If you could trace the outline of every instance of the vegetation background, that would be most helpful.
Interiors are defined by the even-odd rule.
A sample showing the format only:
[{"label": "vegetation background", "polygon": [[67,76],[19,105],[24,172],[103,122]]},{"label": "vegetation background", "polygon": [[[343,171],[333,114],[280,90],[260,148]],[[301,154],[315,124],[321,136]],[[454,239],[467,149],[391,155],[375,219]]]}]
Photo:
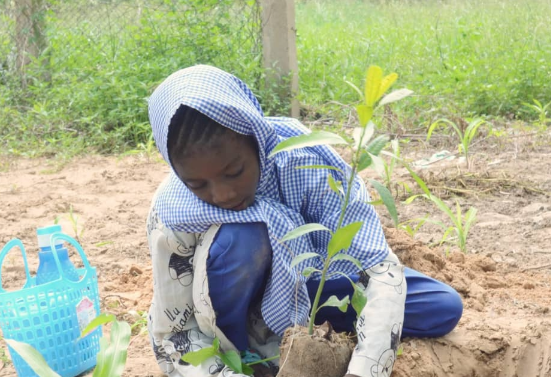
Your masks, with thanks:
[{"label": "vegetation background", "polygon": [[[266,86],[262,67],[259,10],[255,0],[86,0],[61,1],[57,0],[0,0],[0,153],[28,156],[49,155],[71,156],[84,153],[118,153],[152,146],[147,118],[146,99],[158,83],[175,70],[198,63],[211,64],[234,73],[254,89],[268,115],[279,115],[287,113],[286,104],[277,99],[276,88]],[[358,97],[344,81],[361,82],[367,66],[375,64],[400,75],[400,85],[414,90],[416,95],[393,108],[392,116],[406,129],[427,129],[435,119],[479,116],[496,121],[533,120],[538,118],[538,110],[524,105],[536,99],[545,104],[551,101],[551,0],[422,0],[296,0],[297,49],[299,58],[301,115],[304,121],[339,127],[347,124],[350,113],[339,103],[353,103]],[[42,44],[42,53],[31,59],[21,72],[16,62],[18,19],[15,4],[24,2],[34,5],[34,13],[24,16],[39,20],[40,30],[28,30],[31,42]]]}]

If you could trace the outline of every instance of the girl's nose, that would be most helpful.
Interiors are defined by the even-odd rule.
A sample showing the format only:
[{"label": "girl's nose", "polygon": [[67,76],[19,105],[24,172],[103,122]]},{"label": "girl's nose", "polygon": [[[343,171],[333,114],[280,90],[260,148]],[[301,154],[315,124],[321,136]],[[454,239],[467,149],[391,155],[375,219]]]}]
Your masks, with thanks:
[{"label": "girl's nose", "polygon": [[235,202],[237,197],[237,191],[229,185],[219,184],[214,186],[213,186],[211,194],[213,203],[217,206],[224,208],[229,209],[239,204]]}]

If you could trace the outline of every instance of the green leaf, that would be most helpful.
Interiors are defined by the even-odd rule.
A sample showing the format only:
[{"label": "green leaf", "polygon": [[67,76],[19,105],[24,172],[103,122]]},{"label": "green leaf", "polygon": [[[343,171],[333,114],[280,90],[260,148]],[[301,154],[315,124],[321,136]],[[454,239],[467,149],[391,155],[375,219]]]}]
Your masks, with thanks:
[{"label": "green leaf", "polygon": [[296,228],[290,231],[281,238],[279,242],[283,243],[284,242],[294,239],[306,234],[316,231],[327,231],[331,233],[331,230],[321,224],[317,223],[309,223],[311,224],[306,224]]},{"label": "green leaf", "polygon": [[312,273],[317,272],[321,272],[320,270],[313,267],[306,267],[302,272],[302,274],[303,276],[309,278]]},{"label": "green leaf", "polygon": [[293,258],[293,259],[290,266],[292,268],[294,267],[303,261],[316,257],[320,257],[321,259],[321,255],[311,252],[306,252],[308,253],[304,253],[300,254]]},{"label": "green leaf", "polygon": [[11,339],[4,339],[9,346],[28,364],[35,373],[41,377],[59,377],[61,376],[51,369],[42,355],[35,348],[28,344]]},{"label": "green leaf", "polygon": [[452,210],[439,198],[431,194],[428,197],[438,208],[448,216],[450,220],[454,223],[456,227],[460,227],[462,225],[461,224],[457,222],[461,219],[457,219]]},{"label": "green leaf", "polygon": [[297,169],[325,169],[338,171],[342,173],[342,170],[336,167],[328,165],[307,165],[303,166],[299,166],[294,168]]},{"label": "green leaf", "polygon": [[338,297],[334,295],[330,296],[326,302],[318,307],[317,311],[318,311],[323,307],[336,307],[342,312],[346,312],[349,304],[350,304],[350,300],[348,295],[342,299],[338,299]]},{"label": "green leaf", "polygon": [[327,177],[328,179],[328,183],[330,187],[332,190],[333,191],[338,194],[344,194],[341,181],[335,181],[332,175],[330,174],[329,173]]},{"label": "green leaf", "polygon": [[354,237],[363,225],[363,222],[354,222],[336,230],[328,244],[328,256],[331,258],[341,250],[348,249],[352,242]]},{"label": "green leaf", "polygon": [[341,253],[337,253],[331,260],[331,262],[345,260],[354,263],[358,269],[363,270],[363,268],[361,262],[357,259],[348,254]]},{"label": "green leaf", "polygon": [[374,111],[373,106],[369,106],[365,104],[361,104],[361,105],[356,106],[356,108],[358,115],[359,121],[361,128],[365,127],[372,118],[373,114]]},{"label": "green leaf", "polygon": [[418,195],[413,195],[407,198],[403,203],[407,205],[411,204],[414,200],[420,197],[422,197],[428,199],[428,197],[424,194],[416,194]]},{"label": "green leaf", "polygon": [[361,99],[363,99],[363,94],[359,88],[353,83],[347,80],[344,80],[345,82],[346,83],[354,89],[358,94]]},{"label": "green leaf", "polygon": [[404,165],[414,179],[425,194],[429,196],[431,195],[431,192],[430,191],[423,180],[406,164],[404,164]]},{"label": "green leaf", "polygon": [[92,377],[120,377],[124,371],[127,355],[127,349],[129,344],[131,331],[129,324],[125,322],[116,321],[111,325],[110,342],[103,336],[100,340],[100,349],[97,358],[97,364]]},{"label": "green leaf", "polygon": [[370,153],[363,151],[360,156],[357,167],[357,172],[360,172],[364,170],[372,164],[372,161]]},{"label": "green leaf", "polygon": [[228,367],[234,372],[237,373],[243,373],[241,358],[239,354],[234,350],[230,350],[220,355],[219,356],[224,364]]},{"label": "green leaf", "polygon": [[471,226],[476,220],[477,209],[471,206],[465,215],[464,227],[463,231],[466,237],[469,231]]},{"label": "green leaf", "polygon": [[373,167],[375,170],[379,175],[379,176],[384,177],[385,175],[385,164],[381,157],[370,154],[371,159],[372,161]]},{"label": "green leaf", "polygon": [[383,185],[376,180],[370,179],[369,182],[375,189],[378,193],[387,209],[392,219],[395,226],[399,225],[398,224],[398,216],[396,207],[394,199],[392,195],[388,189]]},{"label": "green leaf", "polygon": [[477,131],[479,127],[485,123],[487,123],[482,119],[475,119],[470,123],[465,131],[465,136],[467,139],[467,145],[470,145],[470,143],[475,136]]},{"label": "green leaf", "polygon": [[289,138],[279,143],[271,152],[268,157],[272,157],[278,153],[306,147],[321,145],[348,144],[347,141],[337,134],[325,131],[315,131],[310,133]]},{"label": "green leaf", "polygon": [[248,365],[246,364],[242,364],[242,373],[246,375],[251,376],[254,374],[254,369]]},{"label": "green leaf", "polygon": [[366,151],[373,155],[378,156],[387,144],[388,142],[388,136],[386,135],[379,135],[368,144],[366,148]]},{"label": "green leaf", "polygon": [[[374,133],[374,126],[373,122],[369,122],[366,127],[355,127],[353,133],[354,144],[353,146],[356,150],[366,145],[367,143],[372,137]],[[361,141],[361,146],[360,144]]]},{"label": "green leaf", "polygon": [[196,351],[189,352],[182,356],[182,360],[194,366],[198,366],[210,358],[217,355],[217,351],[214,346],[209,346],[211,347],[206,347]]},{"label": "green leaf", "polygon": [[367,303],[367,297],[365,296],[363,288],[362,288],[355,283],[353,283],[354,291],[354,292],[351,299],[351,304],[358,316],[362,313],[361,312]]},{"label": "green leaf", "polygon": [[389,89],[392,84],[397,80],[398,76],[396,73],[391,73],[382,79],[378,95],[378,98],[381,98],[385,92]]},{"label": "green leaf", "polygon": [[379,106],[381,106],[389,104],[400,100],[409,96],[413,93],[413,91],[408,89],[399,89],[387,95],[380,101]]},{"label": "green leaf", "polygon": [[381,87],[382,77],[382,69],[377,66],[370,66],[368,69],[366,78],[365,89],[365,101],[367,106],[373,107],[379,98],[378,96]]},{"label": "green leaf", "polygon": [[220,339],[216,337],[213,340],[213,348],[218,352],[220,348]]},{"label": "green leaf", "polygon": [[115,315],[111,314],[101,313],[101,314],[95,317],[86,327],[81,333],[80,338],[82,338],[86,336],[93,331],[98,327],[105,324],[116,320],[116,319]]}]

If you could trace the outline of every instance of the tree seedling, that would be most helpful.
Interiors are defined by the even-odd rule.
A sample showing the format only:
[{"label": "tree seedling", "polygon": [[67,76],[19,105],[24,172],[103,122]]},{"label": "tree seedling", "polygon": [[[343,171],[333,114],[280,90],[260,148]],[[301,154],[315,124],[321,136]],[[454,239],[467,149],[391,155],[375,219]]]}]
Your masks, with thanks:
[{"label": "tree seedling", "polygon": [[[322,231],[329,232],[331,237],[327,247],[327,256],[323,261],[323,266],[322,270],[309,267],[302,271],[303,276],[308,277],[315,273],[320,273],[320,283],[311,309],[308,327],[308,333],[312,336],[316,315],[320,308],[327,306],[336,307],[345,313],[350,303],[359,314],[365,304],[366,300],[360,287],[353,283],[354,293],[351,300],[348,296],[342,299],[332,296],[324,303],[320,305],[320,298],[327,278],[330,265],[335,262],[344,260],[354,263],[361,271],[362,267],[361,262],[346,253],[355,236],[363,225],[362,221],[343,224],[346,211],[350,201],[350,196],[356,174],[365,169],[372,166],[378,169],[384,169],[382,160],[379,155],[388,142],[388,137],[380,136],[372,139],[375,127],[372,121],[374,111],[382,106],[409,96],[413,92],[406,89],[396,90],[383,98],[383,95],[397,79],[397,74],[393,73],[383,77],[382,69],[376,66],[372,66],[368,69],[364,92],[360,91],[354,84],[349,83],[362,98],[362,103],[356,107],[360,125],[353,130],[353,141],[349,142],[337,134],[325,131],[316,131],[284,140],[275,147],[270,156],[282,152],[311,146],[340,144],[345,146],[352,151],[351,168],[347,173],[333,166],[304,166],[299,168],[338,170],[347,179],[346,191],[341,182],[334,179],[329,171],[328,176],[328,186],[340,197],[342,202],[340,214],[335,232],[322,224],[314,223],[306,224],[295,229],[286,234],[279,242],[285,242],[315,231]],[[375,180],[368,181],[378,193],[382,201],[388,210],[395,223],[397,223],[397,212],[393,198],[388,189],[382,184]],[[309,252],[297,255],[291,262],[292,267],[310,258],[324,258],[320,254]]]}]

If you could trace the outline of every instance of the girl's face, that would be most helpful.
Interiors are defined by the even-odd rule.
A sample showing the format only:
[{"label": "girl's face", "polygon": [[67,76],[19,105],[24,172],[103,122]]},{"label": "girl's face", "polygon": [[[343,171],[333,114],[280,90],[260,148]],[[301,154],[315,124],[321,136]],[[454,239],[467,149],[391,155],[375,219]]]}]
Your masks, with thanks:
[{"label": "girl's face", "polygon": [[192,153],[182,158],[173,161],[174,170],[185,185],[202,200],[212,205],[228,210],[241,211],[253,204],[260,174],[259,160],[255,142],[252,137],[230,132],[224,135],[222,140],[213,147],[195,147]]}]

